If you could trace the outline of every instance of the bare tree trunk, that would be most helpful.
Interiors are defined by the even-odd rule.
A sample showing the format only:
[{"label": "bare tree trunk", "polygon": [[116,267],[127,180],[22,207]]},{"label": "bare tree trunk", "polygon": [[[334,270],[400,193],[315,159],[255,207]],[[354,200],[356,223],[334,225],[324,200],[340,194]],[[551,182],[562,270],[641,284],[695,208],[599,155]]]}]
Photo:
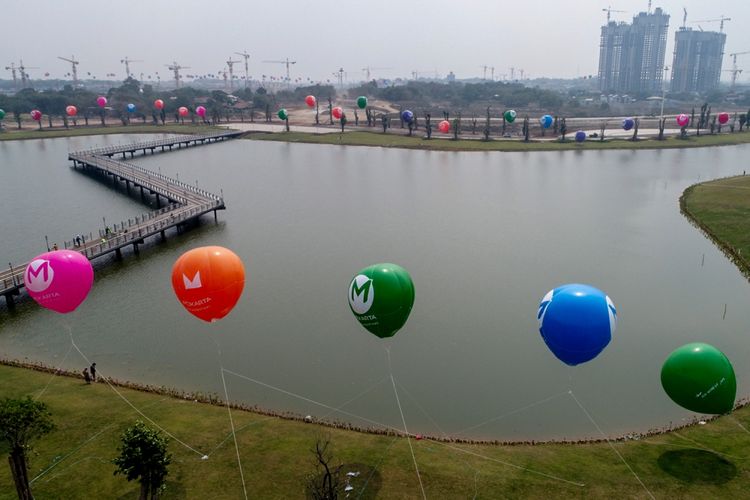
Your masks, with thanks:
[{"label": "bare tree trunk", "polygon": [[145,477],[141,479],[140,487],[140,491],[139,500],[148,500],[149,491],[149,487],[148,482]]},{"label": "bare tree trunk", "polygon": [[11,453],[8,458],[17,493],[19,500],[33,500],[33,496],[30,490],[26,465],[25,455],[22,449],[11,450]]}]

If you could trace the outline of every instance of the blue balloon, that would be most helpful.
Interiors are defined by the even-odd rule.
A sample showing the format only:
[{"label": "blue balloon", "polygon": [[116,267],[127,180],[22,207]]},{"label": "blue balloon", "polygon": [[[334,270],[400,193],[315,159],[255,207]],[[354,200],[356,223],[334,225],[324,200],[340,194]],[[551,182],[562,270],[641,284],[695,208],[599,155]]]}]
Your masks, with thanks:
[{"label": "blue balloon", "polygon": [[131,113],[135,112],[136,108],[135,104],[131,103],[130,102],[127,106],[127,111]]},{"label": "blue balloon", "polygon": [[580,130],[576,132],[575,137],[576,142],[577,142],[581,143],[585,141],[586,137],[586,133],[584,131],[580,131]]},{"label": "blue balloon", "polygon": [[622,127],[625,131],[629,131],[633,128],[635,123],[633,118],[625,118],[622,123]]},{"label": "blue balloon", "polygon": [[411,111],[407,109],[402,112],[401,115],[402,120],[407,123],[411,123],[413,121],[414,117],[414,113]]},{"label": "blue balloon", "polygon": [[542,337],[548,347],[556,357],[568,365],[573,366],[589,361],[597,356],[608,345],[616,328],[617,316],[614,304],[606,294],[592,286],[581,284],[567,284],[554,289],[545,295],[540,304],[537,316]]},{"label": "blue balloon", "polygon": [[544,114],[540,119],[540,123],[542,127],[546,129],[551,127],[553,123],[553,117],[548,114]]}]

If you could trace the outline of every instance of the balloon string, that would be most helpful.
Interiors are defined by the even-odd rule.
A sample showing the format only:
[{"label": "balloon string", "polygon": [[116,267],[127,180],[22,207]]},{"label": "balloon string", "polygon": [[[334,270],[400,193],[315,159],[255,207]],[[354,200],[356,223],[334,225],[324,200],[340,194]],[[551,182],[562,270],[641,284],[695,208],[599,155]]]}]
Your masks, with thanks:
[{"label": "balloon string", "polygon": [[426,496],[418,466],[415,456],[409,433],[400,401],[394,378],[392,374],[392,369],[390,353],[390,348],[389,346],[385,348],[387,354],[387,358],[389,373],[397,404],[401,417],[404,429],[415,468],[416,473],[423,498],[426,500]]},{"label": "balloon string", "polygon": [[214,336],[214,340],[216,344],[220,365],[220,371],[225,397],[225,402],[229,417],[230,425],[234,442],[237,460],[244,494],[245,499],[247,500],[248,497],[244,475],[240,455],[235,428],[233,421],[227,388],[225,380],[223,363],[222,358],[222,353],[218,339]]},{"label": "balloon string", "polygon": [[380,459],[377,464],[373,467],[356,499],[361,498],[365,491],[370,481],[374,475],[379,466],[383,463],[389,452],[398,439],[397,435],[391,442],[388,446]]},{"label": "balloon string", "polygon": [[572,390],[570,390],[569,394],[586,416],[590,422],[594,425],[601,435],[607,442],[610,447],[614,452],[626,466],[641,485],[648,495],[654,500],[656,500],[654,496],[646,486],[637,474],[628,463],[616,448],[607,435],[603,431],[590,414],[575,396]]},{"label": "balloon string", "polygon": [[[203,458],[207,458],[208,456],[192,447],[175,436],[162,427],[146,415],[125,397],[110,381],[108,377],[101,372],[100,373],[102,378],[110,388],[113,391],[136,412],[149,422],[181,445],[197,454]],[[65,325],[70,337],[71,344],[87,363],[92,363],[89,359],[75,343],[70,327],[67,324]]]},{"label": "balloon string", "polygon": [[39,400],[46,391],[56,376],[58,376],[64,365],[69,355],[73,348],[72,344],[68,349],[62,360],[49,378],[46,384],[39,394],[36,395],[33,399],[35,401]]},{"label": "balloon string", "polygon": [[450,437],[440,426],[424,409],[419,403],[416,399],[400,382],[395,382],[400,388],[411,400],[428,420],[433,424],[440,434],[445,438]]}]

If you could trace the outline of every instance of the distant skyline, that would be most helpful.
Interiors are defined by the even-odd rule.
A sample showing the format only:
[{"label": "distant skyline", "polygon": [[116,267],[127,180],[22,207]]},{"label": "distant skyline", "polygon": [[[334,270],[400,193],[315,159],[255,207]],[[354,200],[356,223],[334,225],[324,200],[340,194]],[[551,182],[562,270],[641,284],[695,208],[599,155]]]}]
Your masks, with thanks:
[{"label": "distant skyline", "polygon": [[[174,76],[166,66],[174,61],[189,68],[183,74],[219,74],[228,59],[243,60],[235,52],[249,52],[249,74],[256,80],[263,75],[284,76],[285,66],[261,61],[290,59],[297,62],[291,69],[291,77],[336,82],[334,72],[343,67],[348,82],[363,80],[368,65],[373,78],[411,77],[412,72],[443,77],[452,70],[459,79],[484,76],[482,66],[495,67],[495,79],[509,78],[512,66],[518,79],[523,68],[525,77],[570,78],[597,74],[600,28],[606,21],[605,7],[613,7],[612,20],[631,22],[634,15],[647,10],[648,2],[616,0],[578,2],[461,0],[383,0],[379,2],[319,0],[315,2],[287,0],[266,3],[219,0],[200,2],[195,0],[106,2],[99,0],[3,0],[3,41],[0,47],[0,78],[11,79],[11,72],[3,68],[23,60],[32,79],[43,78],[45,72],[60,79],[70,71],[70,64],[56,58],[76,56],[80,78],[106,79],[108,72],[125,79],[124,57],[144,61],[131,63],[131,72],[169,80]],[[671,15],[665,64],[671,67],[675,32],[682,24],[683,6],[687,9],[690,28],[719,31],[719,22],[694,24],[694,20],[714,19],[724,15],[732,19],[723,26],[727,39],[723,70],[731,69],[730,53],[750,51],[750,4],[745,0],[702,1],[694,0],[653,1],[652,5]],[[738,67],[745,69],[737,81],[750,82],[750,54],[738,57]],[[235,65],[235,76],[244,76],[244,61]],[[729,81],[731,74],[723,71],[721,81]]]}]

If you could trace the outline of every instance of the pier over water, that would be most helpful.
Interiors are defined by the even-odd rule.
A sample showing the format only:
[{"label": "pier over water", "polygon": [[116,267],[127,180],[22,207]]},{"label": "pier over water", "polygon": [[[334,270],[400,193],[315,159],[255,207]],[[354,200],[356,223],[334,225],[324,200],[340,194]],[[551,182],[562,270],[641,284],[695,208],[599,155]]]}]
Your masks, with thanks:
[{"label": "pier over water", "polygon": [[[63,243],[63,248],[79,252],[91,260],[113,253],[121,259],[123,247],[132,246],[134,253],[138,254],[140,245],[144,244],[146,238],[158,235],[164,240],[167,229],[184,227],[196,221],[203,215],[212,212],[216,220],[218,210],[226,209],[222,195],[215,194],[125,161],[128,157],[132,158],[137,154],[153,154],[220,142],[241,136],[243,132],[229,131],[213,134],[173,136],[169,138],[87,150],[69,153],[68,158],[72,163],[73,168],[101,177],[115,189],[124,185],[128,194],[139,195],[144,203],[148,197],[155,197],[157,209],[98,231]],[[28,262],[17,265],[9,265],[8,269],[0,272],[0,295],[4,296],[9,307],[13,306],[15,296],[19,295],[24,286],[24,272]]]}]

